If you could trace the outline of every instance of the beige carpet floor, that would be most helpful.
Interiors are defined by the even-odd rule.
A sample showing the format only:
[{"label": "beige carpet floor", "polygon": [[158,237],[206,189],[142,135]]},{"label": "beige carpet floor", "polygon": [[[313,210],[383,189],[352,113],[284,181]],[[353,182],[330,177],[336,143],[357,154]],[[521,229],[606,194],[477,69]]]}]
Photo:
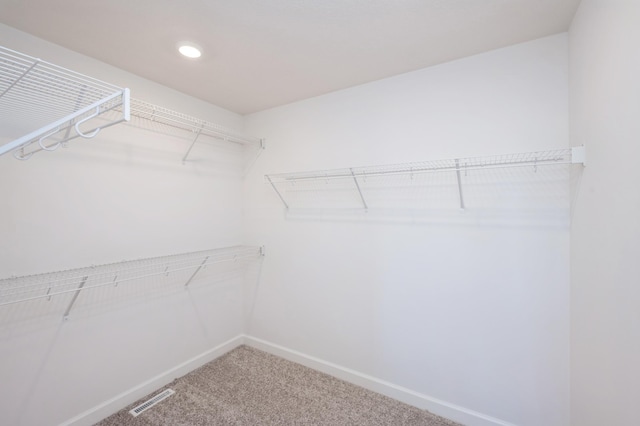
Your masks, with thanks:
[{"label": "beige carpet floor", "polygon": [[[240,346],[234,350],[177,380],[117,413],[100,422],[98,426],[199,425],[297,425],[410,426],[461,426],[454,422],[300,365],[246,346]],[[173,389],[176,393],[134,418],[128,411],[167,388]]]}]

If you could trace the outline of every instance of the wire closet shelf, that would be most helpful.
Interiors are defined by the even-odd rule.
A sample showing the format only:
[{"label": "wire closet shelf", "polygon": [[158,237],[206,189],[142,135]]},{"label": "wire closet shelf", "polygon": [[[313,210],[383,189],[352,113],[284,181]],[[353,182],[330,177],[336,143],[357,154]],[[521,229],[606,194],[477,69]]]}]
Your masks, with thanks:
[{"label": "wire closet shelf", "polygon": [[129,124],[140,128],[151,129],[166,133],[167,128],[175,129],[184,135],[191,135],[192,141],[181,161],[186,161],[195,144],[201,136],[207,136],[222,141],[238,145],[246,148],[258,150],[264,148],[264,139],[243,135],[214,123],[196,118],[183,113],[159,106],[137,99],[131,99],[131,115],[132,119]]},{"label": "wire closet shelf", "polygon": [[419,175],[433,173],[450,173],[454,175],[459,195],[460,208],[465,208],[462,189],[463,181],[461,176],[471,171],[510,168],[531,168],[534,172],[540,167],[567,164],[585,164],[585,150],[584,146],[553,150],[517,153],[478,157],[461,158],[374,166],[345,168],[292,173],[270,174],[265,175],[265,182],[271,186],[287,209],[291,208],[287,199],[287,191],[299,184],[337,181],[348,182],[352,189],[358,193],[362,208],[368,209],[368,205],[362,185],[368,178],[391,176],[405,176],[411,178]]},{"label": "wire closet shelf", "polygon": [[90,267],[33,275],[0,279],[0,307],[25,302],[42,299],[51,300],[54,296],[69,295],[73,297],[65,313],[67,317],[79,293],[85,291],[109,286],[116,287],[122,284],[128,284],[148,278],[168,276],[171,274],[182,273],[185,278],[184,287],[187,287],[200,271],[210,265],[225,263],[241,263],[256,259],[264,254],[264,247],[252,246],[235,246],[229,247],[168,256],[142,259],[102,265],[95,265]]},{"label": "wire closet shelf", "polygon": [[[129,120],[129,90],[118,87],[47,62],[0,46],[0,113],[2,126],[11,140],[0,147],[0,155],[13,151],[13,155],[18,159],[25,160],[41,150],[52,151],[68,141],[78,137],[89,138],[96,136],[101,129]],[[97,126],[93,124],[93,119],[112,111],[119,111],[115,119]]]},{"label": "wire closet shelf", "polygon": [[26,160],[39,151],[53,151],[76,137],[91,138],[97,135],[101,129],[123,122],[128,122],[135,127],[157,131],[169,135],[189,138],[191,142],[182,159],[185,163],[198,139],[204,136],[254,150],[259,154],[265,146],[264,139],[247,136],[214,123],[137,99],[130,99],[129,89],[124,89],[41,60],[0,46],[0,125],[3,130],[2,137],[8,136],[9,141],[0,145],[0,155],[13,151],[14,158]]}]

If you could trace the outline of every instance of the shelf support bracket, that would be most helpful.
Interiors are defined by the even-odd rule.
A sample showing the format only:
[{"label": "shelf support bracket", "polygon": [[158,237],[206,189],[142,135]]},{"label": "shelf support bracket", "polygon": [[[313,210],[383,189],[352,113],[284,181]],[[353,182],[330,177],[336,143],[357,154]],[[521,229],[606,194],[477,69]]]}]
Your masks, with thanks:
[{"label": "shelf support bracket", "polygon": [[186,162],[187,158],[195,144],[204,127],[204,123],[202,123],[197,131],[195,136],[190,146],[184,156],[182,160],[183,165]]},{"label": "shelf support bracket", "polygon": [[460,170],[459,159],[456,159],[455,162],[456,171],[457,183],[459,193],[460,207],[463,211],[465,208],[464,200],[463,196],[461,179]]},{"label": "shelf support bracket", "polygon": [[198,273],[205,265],[208,260],[210,256],[206,256],[202,262],[187,281],[185,284],[185,288],[186,288]]},{"label": "shelf support bracket", "polygon": [[289,207],[285,200],[274,184],[269,176],[270,175],[265,175],[265,176],[271,185],[272,187],[283,203],[286,209],[287,209],[288,211]]},{"label": "shelf support bracket", "polygon": [[63,316],[64,321],[68,320],[69,315],[73,306],[75,303],[80,292],[84,286],[88,278],[88,276],[84,276],[78,287],[75,292]]},{"label": "shelf support bracket", "polygon": [[[115,108],[113,107],[100,110],[101,106],[107,105],[114,99],[121,96],[123,100],[123,104],[124,113],[123,118],[108,123],[100,127],[102,129],[112,126],[121,122],[129,120],[128,110],[129,94],[129,89],[124,89],[123,91],[115,93],[73,113],[43,127],[19,138],[0,147],[0,156],[12,150],[19,150],[37,142],[44,135],[56,128],[66,128],[73,119],[74,127],[82,122],[75,119],[93,110],[98,110],[102,113]],[[42,149],[37,149],[25,155],[15,157],[26,160],[31,157],[32,154]],[[60,141],[55,145],[64,143],[81,135],[75,135],[65,140]],[[95,133],[98,129],[93,130]]]},{"label": "shelf support bracket", "polygon": [[353,169],[350,169],[351,175],[353,179],[358,192],[362,202],[365,209],[366,210],[368,210],[368,206],[365,200],[359,184],[357,179],[353,171]]}]

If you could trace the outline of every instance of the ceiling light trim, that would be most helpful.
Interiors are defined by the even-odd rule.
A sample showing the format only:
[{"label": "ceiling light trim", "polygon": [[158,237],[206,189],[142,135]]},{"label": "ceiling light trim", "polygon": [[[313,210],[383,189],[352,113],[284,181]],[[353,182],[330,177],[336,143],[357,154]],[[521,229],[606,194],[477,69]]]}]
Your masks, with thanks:
[{"label": "ceiling light trim", "polygon": [[182,42],[178,44],[178,52],[184,57],[191,59],[199,59],[202,55],[202,49],[197,45],[193,43],[189,42]]}]

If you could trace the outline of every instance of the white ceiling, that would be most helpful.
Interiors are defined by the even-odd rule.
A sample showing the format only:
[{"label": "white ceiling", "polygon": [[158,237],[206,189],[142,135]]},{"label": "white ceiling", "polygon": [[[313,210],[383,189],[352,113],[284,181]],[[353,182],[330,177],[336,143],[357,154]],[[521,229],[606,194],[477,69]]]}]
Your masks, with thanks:
[{"label": "white ceiling", "polygon": [[[567,30],[580,0],[180,0],[0,0],[0,22],[241,114],[253,112],[498,48],[538,38]],[[185,40],[195,42],[203,48],[204,56],[197,60],[186,60],[177,54],[176,43]]]}]

